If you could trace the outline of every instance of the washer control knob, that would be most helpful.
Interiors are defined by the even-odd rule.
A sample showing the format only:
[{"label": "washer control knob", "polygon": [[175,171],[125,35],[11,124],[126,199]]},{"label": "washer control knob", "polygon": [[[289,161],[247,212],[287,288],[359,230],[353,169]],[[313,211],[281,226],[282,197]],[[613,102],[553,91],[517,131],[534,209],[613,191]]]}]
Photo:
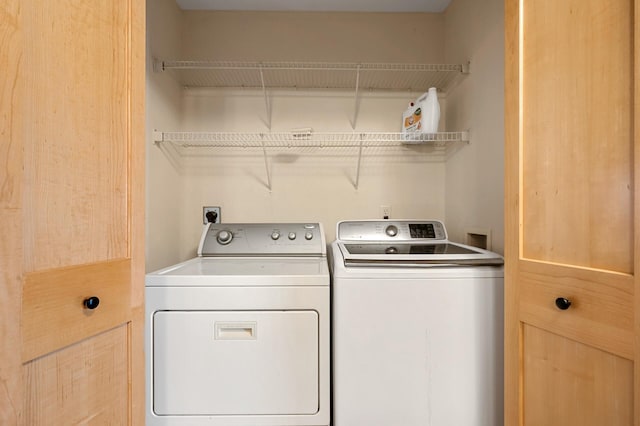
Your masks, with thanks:
[{"label": "washer control knob", "polygon": [[296,238],[296,233],[294,232],[290,232],[288,235],[289,240],[295,240]]},{"label": "washer control knob", "polygon": [[216,238],[219,244],[224,245],[228,244],[232,241],[233,237],[233,235],[230,231],[224,230],[220,231],[219,231]]},{"label": "washer control knob", "polygon": [[309,232],[306,232],[305,235],[305,239],[307,240],[311,240],[313,237],[313,233]]},{"label": "washer control knob", "polygon": [[280,233],[278,231],[274,231],[271,235],[271,239],[274,240],[278,240],[280,237]]},{"label": "washer control knob", "polygon": [[398,233],[398,228],[394,225],[390,225],[385,229],[385,233],[389,236],[391,237],[395,237]]}]

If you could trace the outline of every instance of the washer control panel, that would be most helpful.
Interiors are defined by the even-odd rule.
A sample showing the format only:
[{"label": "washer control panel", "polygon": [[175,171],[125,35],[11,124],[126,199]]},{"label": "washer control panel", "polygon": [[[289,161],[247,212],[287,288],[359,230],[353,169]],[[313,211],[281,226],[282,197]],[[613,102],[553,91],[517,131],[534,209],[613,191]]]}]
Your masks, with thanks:
[{"label": "washer control panel", "polygon": [[345,241],[386,241],[447,240],[447,234],[443,223],[435,220],[426,221],[410,220],[366,220],[364,221],[343,221],[338,223],[336,235],[338,240]]},{"label": "washer control panel", "polygon": [[303,256],[326,255],[326,244],[322,226],[318,223],[252,223],[236,224],[208,223],[204,228],[198,251],[198,256]]}]

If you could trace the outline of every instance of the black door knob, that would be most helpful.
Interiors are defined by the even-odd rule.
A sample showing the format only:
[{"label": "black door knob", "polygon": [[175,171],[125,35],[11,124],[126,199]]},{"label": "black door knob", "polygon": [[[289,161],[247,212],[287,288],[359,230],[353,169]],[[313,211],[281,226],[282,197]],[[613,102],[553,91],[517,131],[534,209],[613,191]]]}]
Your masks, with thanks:
[{"label": "black door knob", "polygon": [[84,300],[83,303],[85,308],[88,309],[92,310],[97,308],[100,302],[99,298],[95,296],[93,296]]},{"label": "black door knob", "polygon": [[563,310],[567,310],[571,305],[571,301],[568,299],[562,297],[558,297],[555,301],[555,303],[558,309]]}]

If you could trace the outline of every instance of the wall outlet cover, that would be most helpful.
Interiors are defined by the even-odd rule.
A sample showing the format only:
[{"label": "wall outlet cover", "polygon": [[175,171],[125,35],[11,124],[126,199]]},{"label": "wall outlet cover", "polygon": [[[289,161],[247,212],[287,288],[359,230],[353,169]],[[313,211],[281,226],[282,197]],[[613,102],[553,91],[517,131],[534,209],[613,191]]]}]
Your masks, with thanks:
[{"label": "wall outlet cover", "polygon": [[391,206],[389,205],[381,205],[380,208],[380,217],[383,219],[390,219],[391,215]]},{"label": "wall outlet cover", "polygon": [[203,206],[203,224],[212,223],[221,223],[221,207],[215,206]]}]

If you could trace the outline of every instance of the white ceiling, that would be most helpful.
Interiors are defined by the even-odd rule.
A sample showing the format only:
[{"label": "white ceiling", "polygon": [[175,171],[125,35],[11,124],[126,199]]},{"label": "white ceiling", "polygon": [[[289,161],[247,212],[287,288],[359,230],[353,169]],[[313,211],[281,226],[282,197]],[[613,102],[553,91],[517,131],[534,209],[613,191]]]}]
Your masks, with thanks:
[{"label": "white ceiling", "polygon": [[339,11],[370,12],[432,12],[436,13],[443,12],[452,0],[175,0],[182,9],[204,10],[245,10],[268,11]]}]

